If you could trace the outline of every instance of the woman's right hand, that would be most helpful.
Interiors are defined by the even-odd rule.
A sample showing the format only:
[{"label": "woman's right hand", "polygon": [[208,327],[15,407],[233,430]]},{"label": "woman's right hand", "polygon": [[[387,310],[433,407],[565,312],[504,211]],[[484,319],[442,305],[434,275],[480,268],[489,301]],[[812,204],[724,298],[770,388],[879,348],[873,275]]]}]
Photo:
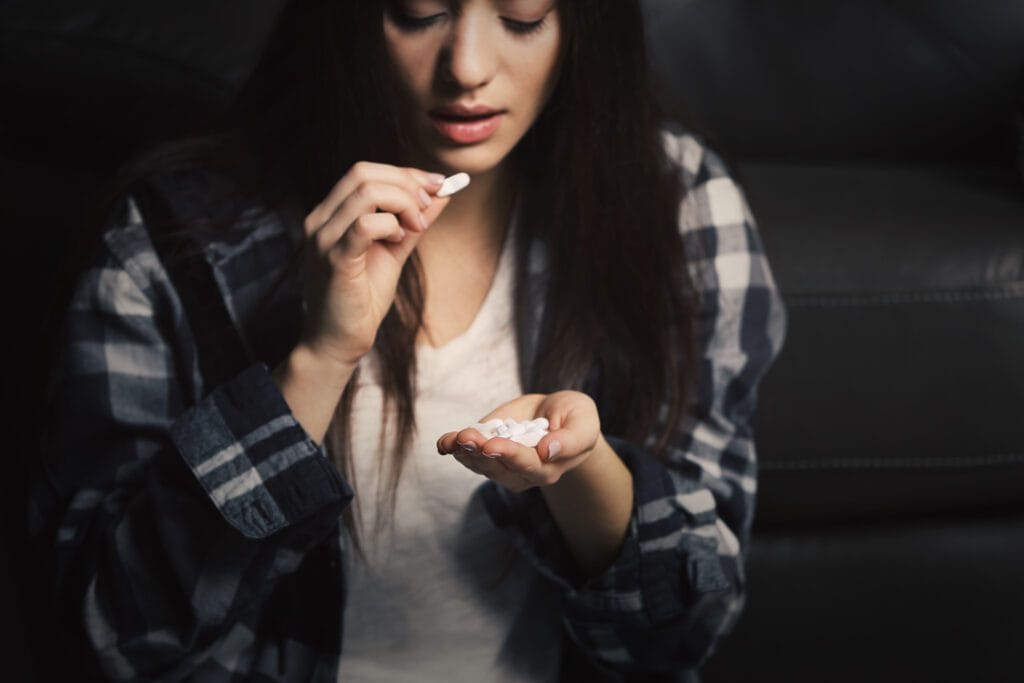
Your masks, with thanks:
[{"label": "woman's right hand", "polygon": [[416,169],[359,161],[342,177],[323,201],[310,212],[305,221],[307,276],[305,293],[306,315],[300,343],[322,360],[335,362],[344,367],[354,367],[372,347],[380,324],[392,304],[401,270],[424,232],[451,200],[434,196],[445,177]]},{"label": "woman's right hand", "polygon": [[322,442],[331,423],[335,407],[359,360],[372,348],[380,324],[392,304],[401,270],[423,233],[451,200],[434,196],[439,189],[444,176],[434,176],[420,170],[359,161],[338,182],[323,201],[310,212],[304,223],[306,244],[305,318],[299,343],[273,372],[273,378],[296,419],[316,442]]}]

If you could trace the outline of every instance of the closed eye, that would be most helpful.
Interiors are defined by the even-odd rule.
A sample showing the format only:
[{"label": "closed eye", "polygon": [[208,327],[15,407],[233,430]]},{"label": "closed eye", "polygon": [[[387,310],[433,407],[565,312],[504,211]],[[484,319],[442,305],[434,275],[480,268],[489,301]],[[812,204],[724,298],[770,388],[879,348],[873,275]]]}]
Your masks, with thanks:
[{"label": "closed eye", "polygon": [[546,16],[539,20],[532,22],[526,22],[508,19],[503,19],[507,29],[513,33],[519,35],[528,35],[539,32],[545,23]]},{"label": "closed eye", "polygon": [[[403,31],[412,33],[424,30],[438,23],[447,17],[447,13],[440,13],[422,17],[396,12],[392,12],[392,19],[398,28]],[[503,23],[508,31],[516,35],[527,36],[538,32],[543,28],[547,15],[539,20],[531,22],[502,18]]]},{"label": "closed eye", "polygon": [[398,13],[392,13],[392,19],[399,29],[408,32],[415,32],[423,30],[437,23],[441,20],[446,17],[446,13],[441,13],[424,17],[420,17]]}]

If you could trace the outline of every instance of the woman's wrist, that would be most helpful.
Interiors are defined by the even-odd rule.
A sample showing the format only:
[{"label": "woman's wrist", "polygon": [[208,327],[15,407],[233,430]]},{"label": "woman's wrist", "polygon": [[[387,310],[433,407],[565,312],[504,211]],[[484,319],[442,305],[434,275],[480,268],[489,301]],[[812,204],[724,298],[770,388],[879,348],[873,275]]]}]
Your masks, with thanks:
[{"label": "woman's wrist", "polygon": [[270,374],[296,419],[316,443],[322,443],[332,420],[338,401],[355,371],[356,364],[339,362],[331,357],[317,353],[307,345],[299,343]]},{"label": "woman's wrist", "polygon": [[277,373],[279,368],[283,372],[290,373],[307,381],[322,385],[325,389],[338,392],[339,397],[353,374],[359,362],[343,361],[328,353],[320,351],[305,343],[299,342],[274,372]]},{"label": "woman's wrist", "polygon": [[625,538],[633,506],[633,484],[631,472],[600,433],[596,442],[579,465],[563,473],[557,482],[540,489],[547,505],[566,539],[574,556],[586,575],[597,576],[609,566],[617,555]]}]

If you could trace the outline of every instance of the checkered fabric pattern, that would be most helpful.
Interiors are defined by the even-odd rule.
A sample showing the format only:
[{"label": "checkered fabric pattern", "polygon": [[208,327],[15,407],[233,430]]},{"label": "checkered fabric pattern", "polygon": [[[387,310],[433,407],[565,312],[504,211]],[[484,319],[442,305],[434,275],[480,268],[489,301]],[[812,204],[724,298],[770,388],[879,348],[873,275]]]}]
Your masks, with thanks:
[{"label": "checkered fabric pattern", "polygon": [[[35,536],[48,548],[58,603],[72,631],[107,677],[115,680],[336,681],[344,597],[338,522],[353,490],[295,420],[269,375],[268,365],[258,361],[218,387],[204,387],[188,317],[135,206],[128,202],[123,220],[106,232],[94,266],[82,277],[68,313],[64,353],[54,377],[52,413],[44,460],[47,476],[35,489],[31,511]],[[780,349],[786,318],[745,199],[718,156],[697,137],[684,131],[664,134],[668,156],[680,166],[688,190],[678,216],[700,302],[696,326],[699,357],[695,409],[680,430],[667,460],[657,461],[642,445],[605,435],[635,476],[635,506],[627,540],[616,563],[602,575],[581,584],[566,571],[566,549],[536,490],[516,495],[489,482],[482,486],[489,513],[540,571],[561,587],[566,628],[580,646],[613,671],[650,671],[694,668],[703,662],[740,614],[744,595],[743,563],[756,491],[756,457],[751,426],[758,382]],[[296,289],[267,298],[294,251],[296,236],[271,215],[205,248],[220,294],[247,350],[258,347],[267,321],[300,304]],[[543,248],[534,245],[527,268],[536,275],[545,270]]]}]

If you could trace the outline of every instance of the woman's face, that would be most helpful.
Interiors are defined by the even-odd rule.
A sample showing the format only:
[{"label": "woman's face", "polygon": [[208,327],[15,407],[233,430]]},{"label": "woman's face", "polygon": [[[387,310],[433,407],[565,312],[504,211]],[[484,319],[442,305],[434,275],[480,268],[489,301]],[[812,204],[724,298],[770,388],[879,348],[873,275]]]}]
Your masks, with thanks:
[{"label": "woman's face", "polygon": [[555,0],[387,0],[384,18],[385,42],[396,73],[413,105],[407,120],[411,122],[413,135],[425,163],[442,172],[484,173],[498,166],[535,122],[557,81],[563,42]]}]

